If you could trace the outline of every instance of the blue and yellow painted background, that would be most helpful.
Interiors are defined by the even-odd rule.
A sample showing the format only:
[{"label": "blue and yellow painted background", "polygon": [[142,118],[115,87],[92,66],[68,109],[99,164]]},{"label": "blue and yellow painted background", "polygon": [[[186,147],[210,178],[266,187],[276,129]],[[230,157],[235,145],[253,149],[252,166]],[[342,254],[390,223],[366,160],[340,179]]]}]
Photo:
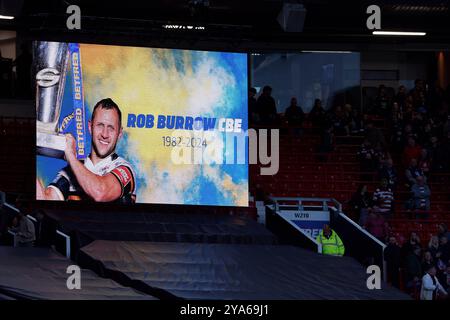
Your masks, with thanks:
[{"label": "blue and yellow painted background", "polygon": [[[80,44],[84,98],[86,113],[86,122],[91,116],[92,109],[99,100],[109,97],[118,104],[122,112],[123,137],[118,142],[116,152],[131,163],[137,177],[137,203],[195,204],[204,205],[248,206],[248,164],[175,164],[171,159],[172,148],[163,145],[163,136],[172,136],[173,130],[167,129],[127,127],[128,114],[172,115],[213,118],[223,118],[242,119],[242,129],[247,130],[247,54],[216,52]],[[53,180],[58,171],[67,164],[64,160],[37,156],[37,174],[45,186]],[[72,86],[72,75],[68,67],[61,116],[61,120],[73,111]],[[90,136],[86,149],[90,151]],[[225,133],[215,135],[220,139]]]}]

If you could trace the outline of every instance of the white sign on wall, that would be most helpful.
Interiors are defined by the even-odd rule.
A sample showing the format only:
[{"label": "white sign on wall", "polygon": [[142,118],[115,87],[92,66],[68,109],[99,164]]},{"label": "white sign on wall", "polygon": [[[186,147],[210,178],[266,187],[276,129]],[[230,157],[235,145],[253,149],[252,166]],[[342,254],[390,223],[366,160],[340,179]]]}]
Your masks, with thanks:
[{"label": "white sign on wall", "polygon": [[319,235],[319,233],[323,228],[324,224],[330,224],[330,215],[329,211],[300,211],[284,210],[279,211],[279,215],[289,222],[292,225],[301,230],[314,239]]}]

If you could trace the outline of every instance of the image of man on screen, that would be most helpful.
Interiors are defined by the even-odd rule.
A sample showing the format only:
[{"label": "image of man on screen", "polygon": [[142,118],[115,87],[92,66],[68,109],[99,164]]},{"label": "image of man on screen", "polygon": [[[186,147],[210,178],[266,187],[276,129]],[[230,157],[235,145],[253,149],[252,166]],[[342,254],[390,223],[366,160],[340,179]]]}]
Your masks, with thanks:
[{"label": "image of man on screen", "polygon": [[65,157],[68,165],[59,172],[53,181],[45,190],[40,181],[37,181],[37,200],[93,200],[99,202],[110,202],[115,201],[123,203],[134,203],[136,199],[136,186],[135,175],[129,162],[117,155],[115,151],[117,142],[122,136],[121,112],[117,104],[110,97],[97,102],[94,108],[88,125],[91,136],[91,153],[84,163],[78,160],[76,154],[76,139],[70,134],[66,134],[66,140]]}]

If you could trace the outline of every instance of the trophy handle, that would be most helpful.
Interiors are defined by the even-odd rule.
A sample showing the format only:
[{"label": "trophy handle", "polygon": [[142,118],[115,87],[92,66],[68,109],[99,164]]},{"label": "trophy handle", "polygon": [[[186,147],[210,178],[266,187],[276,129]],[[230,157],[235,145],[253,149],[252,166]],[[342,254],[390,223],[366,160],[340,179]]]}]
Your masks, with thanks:
[{"label": "trophy handle", "polygon": [[65,139],[64,135],[60,134],[58,126],[60,117],[66,77],[69,53],[67,43],[49,42],[35,42],[34,47],[34,54],[35,64],[38,71],[36,74],[36,109],[37,121],[36,128],[37,132],[36,136],[37,150],[37,154],[51,157],[64,158],[65,143]]}]

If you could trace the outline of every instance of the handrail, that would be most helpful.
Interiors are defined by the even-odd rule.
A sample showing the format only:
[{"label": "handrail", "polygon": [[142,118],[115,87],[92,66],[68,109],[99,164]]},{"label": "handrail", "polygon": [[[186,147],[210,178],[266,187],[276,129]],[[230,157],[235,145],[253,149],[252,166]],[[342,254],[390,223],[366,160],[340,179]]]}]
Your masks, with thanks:
[{"label": "handrail", "polygon": [[338,215],[355,227],[358,231],[362,233],[373,241],[381,247],[383,270],[383,279],[386,283],[387,281],[386,262],[384,259],[384,251],[387,246],[387,245],[382,242],[365,229],[361,227],[361,226],[351,219],[341,211],[342,212],[338,212]]},{"label": "handrail", "polygon": [[7,232],[13,237],[13,247],[17,247],[18,245],[17,234],[18,233],[14,231],[9,229]]},{"label": "handrail", "polygon": [[0,190],[0,208],[3,205],[8,208],[19,213],[21,211],[18,209],[12,205],[6,202],[6,193]]},{"label": "handrail", "polygon": [[25,216],[34,222],[37,223],[38,222],[36,218],[30,215]]},{"label": "handrail", "polygon": [[56,232],[56,234],[61,236],[65,238],[66,250],[66,257],[70,259],[71,253],[71,249],[70,236],[69,236],[61,231],[57,229]]},{"label": "handrail", "polygon": [[383,250],[387,247],[386,244],[385,244],[375,237],[365,229],[363,228],[354,221],[347,216],[342,212],[338,212],[338,214],[348,222],[350,223],[360,231],[370,238],[378,244],[383,248]]},{"label": "handrail", "polygon": [[18,213],[21,211],[8,203],[7,204],[5,201],[4,206],[10,208],[12,210],[17,212]]},{"label": "handrail", "polygon": [[314,202],[314,201],[322,203],[322,207],[324,211],[329,209],[328,202],[331,202],[335,204],[338,211],[338,212],[342,212],[342,204],[335,199],[334,198],[330,198],[308,197],[271,197],[271,198],[275,203],[275,209],[278,210],[280,206],[281,205],[277,202],[280,201],[297,201],[298,203],[297,207],[301,210],[303,210],[303,207],[302,202]]},{"label": "handrail", "polygon": [[[328,211],[329,207],[340,212],[342,209],[342,205],[338,201],[333,198],[304,197],[272,197],[271,199],[275,203],[267,206],[274,209],[276,213],[279,212],[281,207],[285,207],[298,208],[298,210],[303,210],[303,202],[317,202],[321,203],[321,206],[310,206],[315,207],[322,208],[323,211]],[[317,252],[322,254],[322,245],[315,239],[305,232],[294,223],[286,219],[285,220],[308,239],[314,243],[317,247]],[[291,204],[279,204],[283,201],[294,201],[298,203],[293,205]],[[328,202],[332,202],[336,207],[332,206],[328,206]]]}]

